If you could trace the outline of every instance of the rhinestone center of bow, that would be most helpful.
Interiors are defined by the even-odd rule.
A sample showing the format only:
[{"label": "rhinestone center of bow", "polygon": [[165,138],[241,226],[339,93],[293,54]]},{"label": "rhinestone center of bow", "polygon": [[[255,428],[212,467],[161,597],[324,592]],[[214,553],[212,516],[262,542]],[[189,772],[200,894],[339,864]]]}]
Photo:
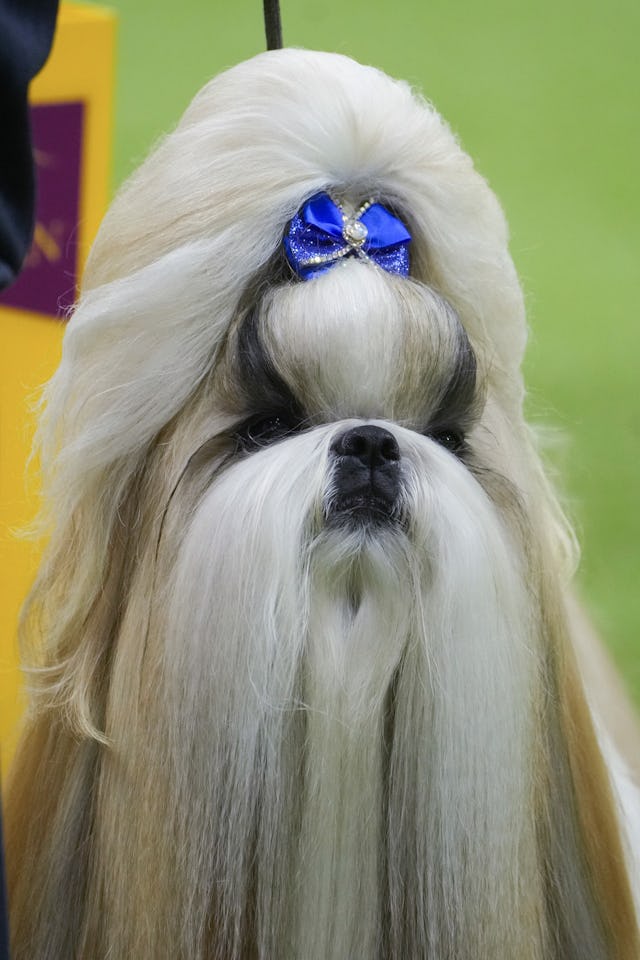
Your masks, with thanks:
[{"label": "rhinestone center of bow", "polygon": [[352,220],[346,222],[343,228],[343,237],[351,246],[360,247],[366,241],[368,234],[368,229],[360,220]]}]

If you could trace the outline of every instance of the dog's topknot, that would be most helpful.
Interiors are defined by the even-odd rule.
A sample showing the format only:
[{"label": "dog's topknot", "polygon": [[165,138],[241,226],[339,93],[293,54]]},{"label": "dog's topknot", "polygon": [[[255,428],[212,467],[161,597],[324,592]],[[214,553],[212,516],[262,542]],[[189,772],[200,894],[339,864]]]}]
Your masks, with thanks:
[{"label": "dog's topknot", "polygon": [[416,278],[439,288],[461,312],[472,339],[492,342],[499,365],[513,373],[521,359],[525,341],[524,313],[518,284],[508,255],[506,224],[496,199],[436,110],[402,82],[393,80],[380,71],[337,54],[289,49],[264,53],[217,76],[198,93],[173,133],[166,137],[122,189],[103,224],[89,260],[84,289],[129,275],[186,245],[196,244],[203,249],[211,298],[217,300],[225,284],[225,302],[236,300],[247,280],[264,266],[280,243],[285,226],[307,197],[328,186],[385,198],[404,215],[416,237],[412,271]]}]

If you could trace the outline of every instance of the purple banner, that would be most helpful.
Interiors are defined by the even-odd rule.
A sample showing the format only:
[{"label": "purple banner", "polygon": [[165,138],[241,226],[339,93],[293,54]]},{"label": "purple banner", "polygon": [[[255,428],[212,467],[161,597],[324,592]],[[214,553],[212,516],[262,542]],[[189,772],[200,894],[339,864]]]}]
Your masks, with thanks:
[{"label": "purple banner", "polygon": [[33,144],[37,175],[37,215],[33,241],[22,272],[17,281],[0,296],[0,304],[61,318],[74,300],[78,277],[78,232],[84,104],[80,102],[33,105],[31,109]]}]

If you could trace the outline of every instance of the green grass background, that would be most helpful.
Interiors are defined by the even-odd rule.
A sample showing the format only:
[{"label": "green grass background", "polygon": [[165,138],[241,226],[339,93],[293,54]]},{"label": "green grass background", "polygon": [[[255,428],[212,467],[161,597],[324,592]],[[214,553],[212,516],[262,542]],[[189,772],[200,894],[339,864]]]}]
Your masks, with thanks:
[{"label": "green grass background", "polygon": [[[640,4],[635,0],[569,2],[546,0],[526,4],[495,0],[481,2],[346,0],[281,0],[286,44],[341,51],[413,82],[445,116],[503,203],[511,228],[511,249],[526,292],[531,333],[526,368],[529,390],[528,410],[531,421],[560,430],[553,459],[560,475],[560,484],[584,549],[579,581],[593,615],[640,704],[639,577],[640,384],[638,374],[640,278],[640,171],[639,70]],[[261,0],[115,0],[111,5],[120,15],[115,132],[114,187],[134,168],[160,134],[172,126],[196,90],[215,73],[264,49]]]}]

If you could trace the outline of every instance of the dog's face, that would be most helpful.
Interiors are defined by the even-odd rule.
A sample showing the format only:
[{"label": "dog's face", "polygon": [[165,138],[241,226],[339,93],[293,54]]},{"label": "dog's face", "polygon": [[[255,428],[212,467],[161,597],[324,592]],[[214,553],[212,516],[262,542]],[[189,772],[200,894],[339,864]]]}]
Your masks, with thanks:
[{"label": "dog's face", "polygon": [[[32,740],[58,778],[42,802],[38,879],[21,879],[27,957],[45,940],[51,956],[270,958],[406,958],[606,960],[611,943],[633,942],[628,913],[612,935],[594,870],[605,847],[622,862],[605,787],[577,802],[577,772],[587,756],[594,784],[603,771],[578,680],[566,655],[562,595],[571,561],[570,540],[523,421],[520,364],[525,336],[522,303],[499,206],[434,110],[380,73],[335,56],[282,50],[231,70],[202,91],[177,129],[139,171],[109,212],[92,254],[83,295],[68,331],[61,368],[49,387],[41,438],[56,529],[29,609],[46,633],[42,713]],[[411,232],[410,269],[392,270],[354,252],[310,277],[293,269],[285,240],[305,203],[325,189],[335,191],[351,209],[374,197]],[[622,874],[607,896],[629,903]],[[300,76],[318,80],[312,110]],[[45,918],[33,934],[31,915]]]}]

